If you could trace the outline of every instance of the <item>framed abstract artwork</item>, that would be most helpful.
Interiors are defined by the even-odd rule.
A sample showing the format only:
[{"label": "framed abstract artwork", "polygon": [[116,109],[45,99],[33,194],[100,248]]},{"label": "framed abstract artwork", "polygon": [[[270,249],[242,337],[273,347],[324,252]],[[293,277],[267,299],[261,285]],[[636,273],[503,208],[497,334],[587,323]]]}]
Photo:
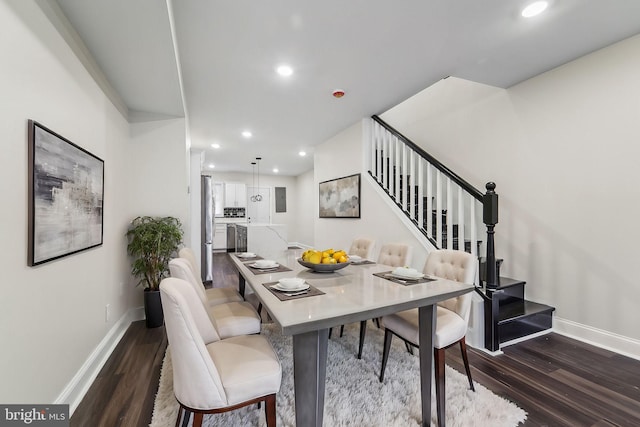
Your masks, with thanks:
[{"label": "framed abstract artwork", "polygon": [[34,266],[85,250],[102,245],[103,241],[103,220],[104,164],[103,160],[35,121],[28,120],[28,180],[29,184],[28,213],[28,266]]},{"label": "framed abstract artwork", "polygon": [[360,173],[326,181],[319,183],[319,218],[360,218]]}]

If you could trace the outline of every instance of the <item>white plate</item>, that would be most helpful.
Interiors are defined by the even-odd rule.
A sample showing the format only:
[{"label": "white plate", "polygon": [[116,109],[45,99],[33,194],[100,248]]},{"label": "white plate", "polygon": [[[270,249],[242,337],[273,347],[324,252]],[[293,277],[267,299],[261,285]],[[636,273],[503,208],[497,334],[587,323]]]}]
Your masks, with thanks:
[{"label": "white plate", "polygon": [[274,285],[270,287],[279,291],[287,292],[291,292],[302,291],[310,288],[310,285],[305,283],[297,287],[293,288],[288,288],[282,287],[279,283]]},{"label": "white plate", "polygon": [[349,260],[351,260],[353,262],[363,261],[362,257],[361,257],[357,255],[348,255]]},{"label": "white plate", "polygon": [[279,267],[279,263],[275,263],[267,265],[258,265],[255,263],[254,263],[250,266],[259,269],[274,269]]},{"label": "white plate", "polygon": [[393,273],[389,273],[388,275],[392,277],[401,279],[410,280],[418,280],[423,278],[426,276],[423,274],[415,275],[411,276]]},{"label": "white plate", "polygon": [[302,278],[296,277],[290,277],[286,278],[283,278],[278,281],[280,286],[284,288],[295,288],[300,286],[304,284],[305,282],[306,281]]},{"label": "white plate", "polygon": [[256,254],[254,253],[247,252],[243,253],[236,255],[241,258],[251,258],[256,257]]}]

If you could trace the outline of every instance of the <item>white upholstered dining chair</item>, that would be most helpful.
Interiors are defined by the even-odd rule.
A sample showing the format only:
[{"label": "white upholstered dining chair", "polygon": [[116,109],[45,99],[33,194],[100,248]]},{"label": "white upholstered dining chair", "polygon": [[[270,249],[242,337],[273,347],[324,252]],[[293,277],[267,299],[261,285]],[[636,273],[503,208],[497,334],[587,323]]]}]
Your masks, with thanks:
[{"label": "white upholstered dining chair", "polygon": [[262,335],[247,335],[221,339],[211,322],[204,306],[192,285],[183,280],[174,278],[165,278],[160,285],[161,297],[170,352],[172,361],[174,394],[180,405],[176,426],[180,423],[181,414],[185,416],[184,423],[188,423],[191,413],[194,414],[193,427],[201,427],[204,414],[221,413],[264,401],[267,424],[270,427],[276,426],[276,394],[281,386],[282,370],[279,360],[272,346]]},{"label": "white upholstered dining chair", "polygon": [[221,338],[226,338],[234,336],[260,333],[261,325],[261,320],[259,315],[250,303],[246,302],[231,302],[214,304],[208,299],[204,288],[195,278],[187,261],[181,258],[175,258],[169,261],[169,266],[171,277],[182,279],[191,285],[200,299],[202,303],[209,313],[214,326]]},{"label": "white upholstered dining chair", "polygon": [[370,238],[364,237],[360,237],[355,239],[354,239],[348,252],[348,255],[356,255],[364,259],[372,260],[375,244],[375,240]]},{"label": "white upholstered dining chair", "polygon": [[[437,417],[439,425],[443,425],[445,413],[445,349],[459,343],[466,372],[471,390],[475,391],[468,361],[465,338],[467,330],[471,304],[472,292],[440,302],[436,307],[437,317],[433,342],[436,385]],[[468,253],[456,250],[437,250],[429,253],[422,273],[472,285],[476,277],[477,260],[474,256]],[[385,336],[381,370],[379,380],[383,381],[392,338],[394,334],[404,340],[407,346],[419,347],[419,332],[418,309],[412,309],[382,317],[381,322],[385,330]]]},{"label": "white upholstered dining chair", "polygon": [[[387,265],[391,267],[402,267],[407,266],[411,263],[412,255],[412,247],[408,245],[399,243],[387,243],[382,246],[378,258],[377,263]],[[361,359],[364,343],[366,333],[367,321],[365,320],[360,322],[360,331],[358,353],[357,358]]]},{"label": "white upholstered dining chair", "polygon": [[239,302],[244,300],[237,290],[231,287],[211,288],[205,288],[201,278],[197,261],[193,252],[190,248],[186,247],[179,250],[178,254],[179,258],[186,260],[190,267],[195,280],[205,291],[206,297],[210,304],[213,305],[230,302]]},{"label": "white upholstered dining chair", "polygon": [[389,243],[383,245],[380,250],[377,261],[378,263],[394,267],[400,267],[409,266],[412,260],[412,247],[406,244],[396,243]]}]

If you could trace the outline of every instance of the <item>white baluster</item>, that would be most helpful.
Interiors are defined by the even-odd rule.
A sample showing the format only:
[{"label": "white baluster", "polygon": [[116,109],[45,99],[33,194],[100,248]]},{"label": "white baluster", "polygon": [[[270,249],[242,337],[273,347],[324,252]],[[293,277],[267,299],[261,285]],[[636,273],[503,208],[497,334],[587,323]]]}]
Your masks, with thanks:
[{"label": "white baluster", "polygon": [[413,149],[409,149],[410,151],[409,155],[410,163],[410,180],[409,184],[410,186],[407,192],[408,196],[408,207],[410,217],[413,221],[415,218],[415,201],[416,193],[415,195],[416,177],[415,162],[416,154]]},{"label": "white baluster", "polygon": [[477,231],[475,208],[477,201],[471,196],[470,213],[470,226],[471,254],[477,257],[478,256],[477,251],[477,244],[478,240]]},{"label": "white baluster", "polygon": [[464,196],[462,188],[463,187],[457,186],[458,190],[458,249],[465,252],[465,237],[464,230],[465,232],[464,211],[465,209]]},{"label": "white baluster", "polygon": [[442,241],[442,189],[441,191],[442,176],[441,172],[437,170],[436,173],[436,186],[435,190],[436,204],[436,229],[437,241],[439,248],[443,248]]},{"label": "white baluster", "polygon": [[407,148],[406,144],[402,143],[402,187],[401,191],[402,197],[402,210],[406,212],[407,193],[408,187],[407,185],[408,181],[408,177],[407,170],[408,172],[407,163]]},{"label": "white baluster", "polygon": [[369,160],[370,162],[369,169],[373,176],[375,176],[376,149],[376,138],[378,126],[377,122],[372,121],[371,127],[371,131],[370,133],[371,139],[369,143],[370,149],[370,153]]},{"label": "white baluster", "polygon": [[446,202],[447,210],[446,214],[447,234],[447,249],[453,249],[453,202],[452,183],[450,178],[446,177],[447,198]]},{"label": "white baluster", "polygon": [[417,189],[418,193],[418,216],[418,225],[419,229],[424,229],[424,184],[425,186],[424,177],[424,159],[419,156],[418,159],[418,182],[419,184]]},{"label": "white baluster", "polygon": [[433,202],[433,184],[432,165],[429,163],[427,163],[427,235],[434,239],[436,238],[433,234],[433,215],[432,213],[434,209]]},{"label": "white baluster", "polygon": [[400,190],[401,165],[400,163],[401,155],[400,151],[401,149],[401,144],[398,138],[395,136],[395,188],[394,197],[397,204],[401,201],[399,200]]}]

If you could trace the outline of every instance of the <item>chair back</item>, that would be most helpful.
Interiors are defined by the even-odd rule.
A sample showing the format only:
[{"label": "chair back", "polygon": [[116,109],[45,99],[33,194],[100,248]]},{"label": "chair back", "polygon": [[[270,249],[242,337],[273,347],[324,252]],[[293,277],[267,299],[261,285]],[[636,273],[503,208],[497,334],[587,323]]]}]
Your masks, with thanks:
[{"label": "chair back", "polygon": [[195,257],[195,255],[191,248],[185,247],[179,250],[178,254],[179,258],[184,259],[188,262],[191,269],[192,273],[199,284],[204,287],[201,276],[200,277],[199,267]]},{"label": "chair back", "polygon": [[375,240],[369,238],[361,237],[353,240],[352,244],[348,252],[349,255],[356,255],[362,257],[363,259],[367,259],[371,260],[373,255],[373,251],[375,244]]},{"label": "chair back", "polygon": [[412,247],[406,244],[394,243],[388,243],[381,247],[379,256],[377,262],[381,264],[388,265],[394,267],[402,267],[410,265],[412,257]]},{"label": "chair back", "polygon": [[220,375],[204,343],[217,335],[209,320],[206,311],[191,285],[182,280],[174,278],[165,278],[160,285],[161,298],[163,309],[167,336],[172,359],[173,379],[173,390],[178,401],[185,406],[195,409],[208,409],[226,406],[228,399],[223,387]]},{"label": "chair back", "polygon": [[[423,269],[425,274],[463,283],[468,284],[474,284],[476,274],[477,260],[473,255],[463,251],[443,249],[433,251],[429,253]],[[455,312],[466,321],[468,321],[470,310],[472,297],[472,293],[468,293],[463,295],[440,302],[438,305]]]},{"label": "chair back", "polygon": [[207,305],[207,299],[204,285],[196,279],[187,260],[182,258],[174,258],[169,261],[169,268],[171,277],[181,279],[188,282],[194,289],[197,294],[200,298],[203,304]]}]

